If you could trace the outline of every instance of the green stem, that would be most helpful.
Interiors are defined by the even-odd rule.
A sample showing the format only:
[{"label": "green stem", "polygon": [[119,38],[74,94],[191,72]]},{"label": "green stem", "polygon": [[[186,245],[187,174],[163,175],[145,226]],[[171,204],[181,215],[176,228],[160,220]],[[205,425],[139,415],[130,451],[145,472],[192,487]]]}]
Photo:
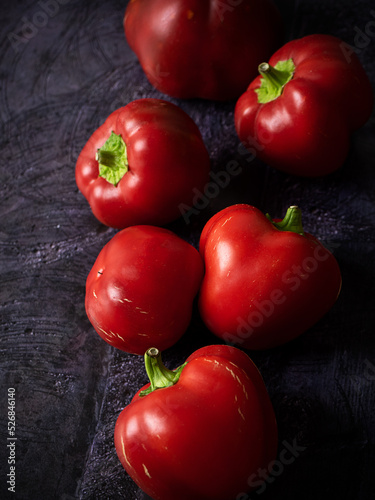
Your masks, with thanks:
[{"label": "green stem", "polygon": [[269,64],[265,62],[258,65],[258,70],[260,74],[264,79],[268,81],[269,85],[271,85],[277,89],[285,84],[286,75],[284,71],[277,70],[276,68],[269,65]]},{"label": "green stem", "polygon": [[127,150],[126,145],[121,136],[112,132],[110,136],[102,147],[96,151],[96,159],[99,164],[99,175],[115,186],[117,185],[128,170]]},{"label": "green stem", "polygon": [[166,368],[162,361],[160,351],[156,348],[151,348],[146,351],[144,358],[146,371],[150,381],[150,385],[146,390],[141,391],[140,396],[142,397],[147,395],[156,390],[172,386],[177,383],[180,377],[182,370],[186,365],[185,363],[173,371]]},{"label": "green stem", "polygon": [[268,213],[266,216],[272,223],[276,229],[283,231],[290,231],[304,236],[304,232],[302,224],[302,212],[298,206],[290,206],[287,210],[285,217],[279,222],[274,222]]},{"label": "green stem", "polygon": [[102,150],[100,148],[97,152],[96,157],[97,160],[102,166],[110,168],[115,168],[119,161],[122,160],[122,154],[120,153]]},{"label": "green stem", "polygon": [[255,91],[258,95],[258,103],[264,104],[275,99],[281,95],[286,84],[293,78],[295,67],[293,60],[289,58],[289,60],[277,62],[274,67],[265,62],[258,65],[258,70],[261,76],[261,84],[259,88],[255,89]]}]

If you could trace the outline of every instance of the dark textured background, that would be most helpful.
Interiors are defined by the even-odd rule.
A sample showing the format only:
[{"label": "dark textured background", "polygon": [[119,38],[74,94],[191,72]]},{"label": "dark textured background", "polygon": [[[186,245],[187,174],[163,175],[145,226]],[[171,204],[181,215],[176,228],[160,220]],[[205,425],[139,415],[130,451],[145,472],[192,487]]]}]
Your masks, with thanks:
[{"label": "dark textured background", "polygon": [[[124,38],[122,20],[127,2],[118,0],[82,2],[75,0],[55,3],[55,12],[44,20],[40,1],[12,1],[2,5],[0,16],[0,109],[1,119],[0,278],[1,282],[0,391],[0,498],[6,498],[7,448],[7,387],[16,388],[16,495],[16,499],[142,499],[146,498],[122,469],[113,447],[113,431],[117,415],[146,380],[142,358],[115,351],[104,343],[89,325],[84,308],[85,279],[99,251],[115,232],[96,221],[74,181],[75,160],[91,133],[115,109],[141,96],[164,97],[176,103],[198,123],[212,159],[212,169],[218,173],[233,159],[239,162],[242,172],[187,224],[181,219],[169,227],[196,246],[202,226],[217,210],[236,202],[247,202],[278,218],[290,204],[297,204],[303,209],[305,229],[319,238],[333,251],[342,268],[343,288],[337,304],[325,318],[294,342],[271,351],[249,353],[261,371],[269,391],[279,424],[280,451],[293,442],[302,448],[294,462],[281,468],[261,495],[253,494],[252,498],[287,500],[333,498],[343,500],[367,500],[374,497],[375,385],[374,306],[375,116],[353,136],[351,151],[344,168],[327,178],[312,180],[294,178],[275,171],[239,151],[233,123],[234,102],[180,101],[163,96],[150,86]],[[317,32],[334,34],[356,47],[362,62],[375,87],[375,13],[370,1],[285,0],[279,1],[287,26],[286,40]],[[190,329],[179,343],[165,353],[165,363],[171,368],[178,366],[195,348],[218,341],[203,326],[195,311]],[[11,42],[12,34],[20,35],[26,21],[34,21],[34,31],[26,31],[28,43]]]}]

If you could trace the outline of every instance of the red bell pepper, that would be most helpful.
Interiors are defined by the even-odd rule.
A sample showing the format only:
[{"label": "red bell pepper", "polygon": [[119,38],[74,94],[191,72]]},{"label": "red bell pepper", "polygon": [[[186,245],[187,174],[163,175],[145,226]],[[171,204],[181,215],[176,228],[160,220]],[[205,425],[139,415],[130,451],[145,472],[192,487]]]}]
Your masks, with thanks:
[{"label": "red bell pepper", "polygon": [[292,340],[313,326],[335,303],[341,289],[341,273],[336,259],[316,238],[303,230],[300,209],[294,206],[289,208],[284,219],[280,222],[273,221],[254,207],[247,205],[234,205],[219,212],[208,221],[202,232],[200,240],[200,251],[205,263],[206,269],[200,292],[199,307],[202,318],[209,329],[221,339],[248,349],[268,349]]},{"label": "red bell pepper", "polygon": [[137,393],[130,404],[120,413],[115,426],[114,437],[117,454],[123,466],[134,481],[155,500],[235,500],[240,494],[249,490],[252,476],[257,475],[259,469],[266,469],[275,458],[277,449],[277,426],[271,402],[261,375],[249,357],[238,349],[228,346],[216,345],[201,348],[194,352],[183,365],[174,371],[169,370],[164,366],[156,349],[152,348],[145,353],[146,369],[151,382]]},{"label": "red bell pepper", "polygon": [[239,138],[246,147],[256,149],[258,158],[273,167],[290,174],[311,177],[326,175],[333,172],[343,165],[348,153],[351,133],[366,123],[371,114],[373,105],[373,94],[370,82],[357,56],[353,53],[349,59],[340,39],[327,35],[311,35],[288,43],[281,48],[270,58],[269,63],[262,63],[259,67],[260,75],[253,80],[248,89],[237,101],[235,109],[235,125]]},{"label": "red bell pepper", "polygon": [[104,247],[99,254],[87,278],[85,303],[87,315],[98,334],[112,346],[130,353],[142,354],[151,344],[162,350],[172,346],[183,334],[190,323],[193,301],[198,292],[203,275],[203,262],[197,250],[191,245],[166,229],[149,226],[132,226],[117,233]]},{"label": "red bell pepper", "polygon": [[177,219],[181,214],[180,206],[192,205],[196,189],[203,190],[209,178],[210,160],[199,130],[195,123],[182,109],[171,103],[161,100],[148,98],[136,100],[113,112],[101,126],[92,135],[79,156],[76,167],[76,180],[78,187],[88,201],[94,214],[103,224],[117,228],[140,224],[163,225]]},{"label": "red bell pepper", "polygon": [[251,79],[255,77],[259,62],[268,58],[281,43],[282,25],[281,17],[272,0],[192,0],[132,0],[127,7],[124,18],[124,29],[128,43],[137,56],[142,67],[151,84],[164,93],[178,98],[191,98],[195,97],[218,100],[236,99],[246,89]]}]

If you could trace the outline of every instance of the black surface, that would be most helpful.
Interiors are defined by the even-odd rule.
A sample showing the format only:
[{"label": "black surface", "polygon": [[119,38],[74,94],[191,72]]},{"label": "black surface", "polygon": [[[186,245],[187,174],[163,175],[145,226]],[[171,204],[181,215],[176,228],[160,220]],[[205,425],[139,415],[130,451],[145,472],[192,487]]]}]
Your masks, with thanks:
[{"label": "black surface", "polygon": [[[280,452],[293,443],[299,447],[293,462],[276,467],[264,492],[252,494],[252,498],[273,499],[315,499],[366,500],[373,498],[375,457],[375,352],[374,341],[375,243],[374,228],[375,194],[375,116],[353,136],[350,154],[342,170],[326,178],[313,180],[294,178],[275,171],[240,151],[233,123],[234,103],[172,100],[151,88],[123,36],[122,21],[127,1],[51,2],[56,7],[45,16],[40,1],[3,2],[0,12],[1,26],[0,49],[0,109],[1,119],[0,278],[1,282],[0,391],[0,498],[7,498],[8,449],[7,444],[7,391],[10,386],[16,389],[16,494],[8,494],[11,499],[146,499],[122,468],[113,447],[113,431],[117,415],[146,380],[142,358],[119,352],[106,345],[93,330],[86,317],[84,307],[84,282],[100,249],[116,233],[95,220],[74,181],[75,160],[89,136],[113,110],[139,97],[164,97],[181,106],[198,124],[212,159],[212,170],[222,172],[230,160],[238,160],[241,172],[187,224],[182,219],[168,226],[196,246],[200,232],[207,219],[221,208],[236,202],[250,203],[278,218],[290,204],[297,204],[303,209],[305,229],[322,240],[334,253],[342,269],[343,287],[340,299],[328,315],[296,341],[271,351],[249,353],[260,369],[274,405],[280,432]],[[358,55],[375,87],[375,13],[370,1],[309,0],[279,2],[287,25],[286,40],[317,32],[335,34],[356,48]],[[205,329],[195,311],[191,326],[181,341],[165,353],[165,363],[171,368],[178,366],[197,347],[219,341]],[[21,35],[27,19],[41,27],[24,32],[28,37],[27,43],[18,43],[12,34]]]}]

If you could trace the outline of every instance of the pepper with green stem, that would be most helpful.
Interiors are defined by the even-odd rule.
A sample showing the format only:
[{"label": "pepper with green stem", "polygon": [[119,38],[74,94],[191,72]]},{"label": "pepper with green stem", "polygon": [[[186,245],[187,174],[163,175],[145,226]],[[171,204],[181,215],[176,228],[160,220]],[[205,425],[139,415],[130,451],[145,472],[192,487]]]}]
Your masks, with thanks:
[{"label": "pepper with green stem", "polygon": [[136,100],[112,112],[105,121],[91,136],[78,157],[76,168],[76,182],[79,189],[88,201],[93,213],[99,221],[108,226],[120,229],[138,224],[164,225],[178,218],[183,213],[182,206],[192,206],[197,190],[202,192],[209,179],[210,159],[199,130],[193,119],[180,108],[172,103],[159,99],[146,98]]},{"label": "pepper with green stem", "polygon": [[341,287],[341,275],[338,263],[330,251],[316,238],[303,230],[301,210],[296,206],[290,206],[283,220],[275,220],[249,205],[240,204],[229,207],[219,212],[208,221],[201,234],[199,249],[205,263],[205,273],[199,294],[199,309],[206,326],[216,335],[226,342],[249,349],[268,349],[285,343],[297,337],[310,328],[330,310],[338,297]]},{"label": "pepper with green stem", "polygon": [[223,500],[234,499],[241,493],[258,487],[267,476],[257,474],[259,470],[266,472],[270,463],[275,459],[277,448],[277,426],[274,411],[264,382],[256,366],[242,350],[226,345],[212,345],[197,349],[177,370],[170,370],[164,366],[159,349],[151,348],[145,352],[145,363],[150,382],[136,393],[130,404],[123,409],[116,422],[114,434],[115,447],[120,461],[132,479],[154,500]]},{"label": "pepper with green stem", "polygon": [[363,126],[371,115],[373,104],[373,93],[370,82],[356,54],[349,53],[340,39],[327,35],[310,35],[300,39],[290,41],[278,50],[270,59],[268,63],[261,63],[258,68],[260,74],[254,79],[236,103],[234,119],[238,137],[244,145],[250,148],[257,143],[257,157],[268,165],[289,174],[307,177],[315,177],[330,174],[342,166],[348,154],[352,132]]}]

